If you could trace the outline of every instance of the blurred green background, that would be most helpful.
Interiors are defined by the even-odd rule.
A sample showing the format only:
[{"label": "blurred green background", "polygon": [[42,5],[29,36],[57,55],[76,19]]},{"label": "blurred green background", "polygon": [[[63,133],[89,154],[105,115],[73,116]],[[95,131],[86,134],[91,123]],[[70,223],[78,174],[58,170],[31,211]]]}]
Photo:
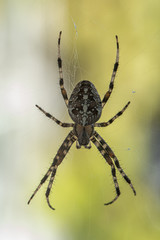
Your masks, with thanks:
[{"label": "blurred green background", "polygon": [[[54,240],[108,239],[113,240],[121,239],[125,240],[132,239],[156,240],[160,239],[160,111],[159,105],[160,97],[160,69],[159,64],[160,44],[160,0],[113,1],[101,0],[97,1],[85,0],[78,1],[68,0],[0,0],[0,109],[1,114],[0,129],[0,240]],[[28,206],[27,201],[49,167],[56,152],[69,131],[60,127],[44,116],[35,108],[35,104],[39,105],[63,122],[70,122],[66,107],[60,93],[57,60],[57,38],[60,30],[63,30],[61,48],[65,85],[69,95],[78,81],[86,79],[92,81],[102,98],[108,88],[116,54],[115,34],[119,36],[120,48],[120,65],[115,81],[115,88],[109,101],[104,108],[101,121],[109,120],[113,116],[130,100],[131,104],[125,113],[110,126],[97,130],[115,152],[124,170],[132,180],[137,192],[136,198],[127,183],[117,173],[122,195],[113,205],[107,206],[102,205],[111,200],[115,195],[110,168],[94,146],[90,150],[84,149],[76,150],[75,143],[58,169],[50,200],[57,211],[52,211],[46,203],[45,194],[47,183],[43,186]]]}]

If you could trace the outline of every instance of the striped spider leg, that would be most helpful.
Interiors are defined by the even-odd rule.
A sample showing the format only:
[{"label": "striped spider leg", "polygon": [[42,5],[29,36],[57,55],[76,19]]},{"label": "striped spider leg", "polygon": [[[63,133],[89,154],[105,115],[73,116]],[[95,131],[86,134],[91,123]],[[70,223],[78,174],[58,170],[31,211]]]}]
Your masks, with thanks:
[{"label": "striped spider leg", "polygon": [[117,114],[108,121],[107,122],[97,123],[94,124],[94,127],[105,127],[113,123],[118,117],[122,115],[125,110],[126,110],[130,103],[130,101],[129,101],[122,110],[117,113]]},{"label": "striped spider leg", "polygon": [[96,138],[94,135],[91,139],[91,140],[97,148],[102,155],[106,161],[111,167],[111,171],[113,179],[114,185],[115,185],[116,193],[116,197],[111,201],[104,205],[108,205],[111,204],[116,201],[120,194],[120,191],[116,175],[116,170],[112,160],[108,153]]},{"label": "striped spider leg", "polygon": [[50,167],[45,175],[42,179],[40,183],[30,198],[28,202],[28,205],[33,198],[37,192],[50,175],[51,175],[50,179],[47,189],[45,196],[46,195],[47,202],[49,207],[53,210],[55,210],[51,205],[49,199],[49,197],[52,186],[56,173],[58,167],[61,163],[69,150],[74,142],[75,142],[76,138],[73,134],[73,131],[71,131],[66,138],[62,144],[53,160],[53,161]]},{"label": "striped spider leg", "polygon": [[[95,131],[91,139],[91,140],[95,145],[99,151],[105,159],[110,166],[111,166],[111,170],[115,187],[116,191],[116,196],[113,200],[108,203],[104,204],[107,205],[111,204],[116,201],[120,194],[120,191],[116,175],[116,170],[114,166],[115,163],[115,165],[116,167],[122,176],[125,180],[130,186],[133,191],[134,195],[136,195],[136,192],[132,184],[130,179],[129,178],[125,173],[121,167],[117,158],[112,150],[100,135]],[[113,162],[114,160],[114,164],[113,164]],[[111,160],[113,159],[113,161]]]},{"label": "striped spider leg", "polygon": [[54,117],[49,113],[47,112],[37,105],[34,105],[42,112],[46,115],[46,116],[54,121],[59,125],[63,127],[73,127],[74,125],[74,123],[63,123]]},{"label": "striped spider leg", "polygon": [[68,98],[67,93],[64,87],[63,75],[62,66],[62,61],[61,57],[60,48],[61,37],[62,31],[60,31],[58,41],[58,58],[57,62],[58,60],[59,75],[59,81],[61,92],[65,102],[66,106],[68,106]]},{"label": "striped spider leg", "polygon": [[103,100],[102,101],[102,108],[104,107],[110,96],[114,87],[114,80],[118,69],[119,63],[119,46],[118,37],[116,34],[116,42],[117,48],[116,59],[113,70],[110,83],[109,85],[109,89],[104,96]]}]

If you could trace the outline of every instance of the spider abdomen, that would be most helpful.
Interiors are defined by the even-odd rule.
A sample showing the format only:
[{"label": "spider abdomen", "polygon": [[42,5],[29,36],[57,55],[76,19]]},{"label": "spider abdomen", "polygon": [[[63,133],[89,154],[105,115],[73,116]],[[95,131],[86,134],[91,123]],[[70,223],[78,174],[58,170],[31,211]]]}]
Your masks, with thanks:
[{"label": "spider abdomen", "polygon": [[89,81],[84,80],[84,81],[79,82],[74,89],[71,95],[69,100],[68,107],[69,114],[73,121],[83,126],[91,125],[92,124],[96,122],[100,118],[102,110],[102,105],[100,97],[94,85]]}]

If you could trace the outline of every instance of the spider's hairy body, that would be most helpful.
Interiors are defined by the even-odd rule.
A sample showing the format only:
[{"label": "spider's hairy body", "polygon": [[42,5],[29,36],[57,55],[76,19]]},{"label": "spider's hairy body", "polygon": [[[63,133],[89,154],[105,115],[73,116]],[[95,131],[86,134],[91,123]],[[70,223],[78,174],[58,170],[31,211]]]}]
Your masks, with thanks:
[{"label": "spider's hairy body", "polygon": [[90,148],[90,139],[93,134],[94,130],[93,123],[92,125],[84,126],[83,126],[79,124],[75,124],[74,127],[73,132],[77,138],[77,142],[75,143],[77,143],[76,147],[78,148],[82,148],[80,147],[83,146],[86,148]]},{"label": "spider's hairy body", "polygon": [[118,67],[119,63],[119,44],[117,35],[116,40],[117,50],[116,59],[113,70],[108,90],[104,96],[102,101],[94,85],[89,81],[85,80],[78,83],[74,89],[69,99],[68,100],[67,92],[64,87],[62,65],[62,61],[60,53],[60,46],[61,36],[62,32],[60,32],[58,40],[58,57],[59,79],[59,83],[61,91],[63,97],[68,110],[70,116],[74,123],[63,123],[57,119],[37,105],[35,106],[49,118],[56,122],[59,125],[63,127],[72,127],[72,129],[69,133],[65,139],[57,152],[56,156],[53,158],[53,162],[30,198],[27,204],[31,203],[30,202],[42,185],[47,179],[50,176],[48,187],[46,193],[46,199],[49,207],[54,210],[50,203],[49,198],[50,193],[57,170],[58,167],[61,163],[74,142],[76,142],[76,147],[81,149],[81,145],[88,149],[91,148],[91,142],[96,146],[98,150],[106,161],[110,166],[114,184],[116,192],[115,198],[111,201],[105,204],[106,205],[111,204],[116,201],[120,194],[120,190],[118,182],[116,175],[116,168],[125,180],[130,186],[136,196],[136,192],[130,180],[121,167],[119,162],[116,156],[105,140],[93,129],[96,127],[105,127],[113,123],[118,117],[122,115],[127,108],[129,106],[130,102],[127,103],[124,108],[120,111],[113,117],[109,121],[97,123],[101,115],[103,107],[104,107],[110,96],[114,87],[114,81]]},{"label": "spider's hairy body", "polygon": [[90,125],[94,123],[99,120],[100,117],[102,112],[102,103],[99,95],[94,85],[89,81],[84,80],[84,81],[79,82],[74,89],[70,97],[68,105],[68,111],[70,116],[74,122],[82,126],[85,126]]}]

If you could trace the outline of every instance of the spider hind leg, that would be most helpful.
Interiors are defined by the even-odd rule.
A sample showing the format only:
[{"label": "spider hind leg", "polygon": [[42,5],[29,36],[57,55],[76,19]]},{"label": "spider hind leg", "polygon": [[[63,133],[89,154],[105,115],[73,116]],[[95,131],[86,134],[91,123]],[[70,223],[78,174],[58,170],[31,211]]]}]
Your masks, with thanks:
[{"label": "spider hind leg", "polygon": [[102,107],[104,107],[110,96],[113,90],[114,86],[114,80],[118,69],[119,63],[119,46],[118,37],[116,34],[116,44],[117,48],[116,59],[113,70],[109,86],[109,89],[104,96],[103,100],[102,101]]},{"label": "spider hind leg", "polygon": [[63,75],[62,66],[62,61],[61,57],[60,48],[61,37],[62,31],[60,31],[58,41],[58,59],[57,59],[59,71],[59,83],[61,91],[61,93],[65,102],[66,106],[68,106],[68,98],[66,89],[64,87]]}]

